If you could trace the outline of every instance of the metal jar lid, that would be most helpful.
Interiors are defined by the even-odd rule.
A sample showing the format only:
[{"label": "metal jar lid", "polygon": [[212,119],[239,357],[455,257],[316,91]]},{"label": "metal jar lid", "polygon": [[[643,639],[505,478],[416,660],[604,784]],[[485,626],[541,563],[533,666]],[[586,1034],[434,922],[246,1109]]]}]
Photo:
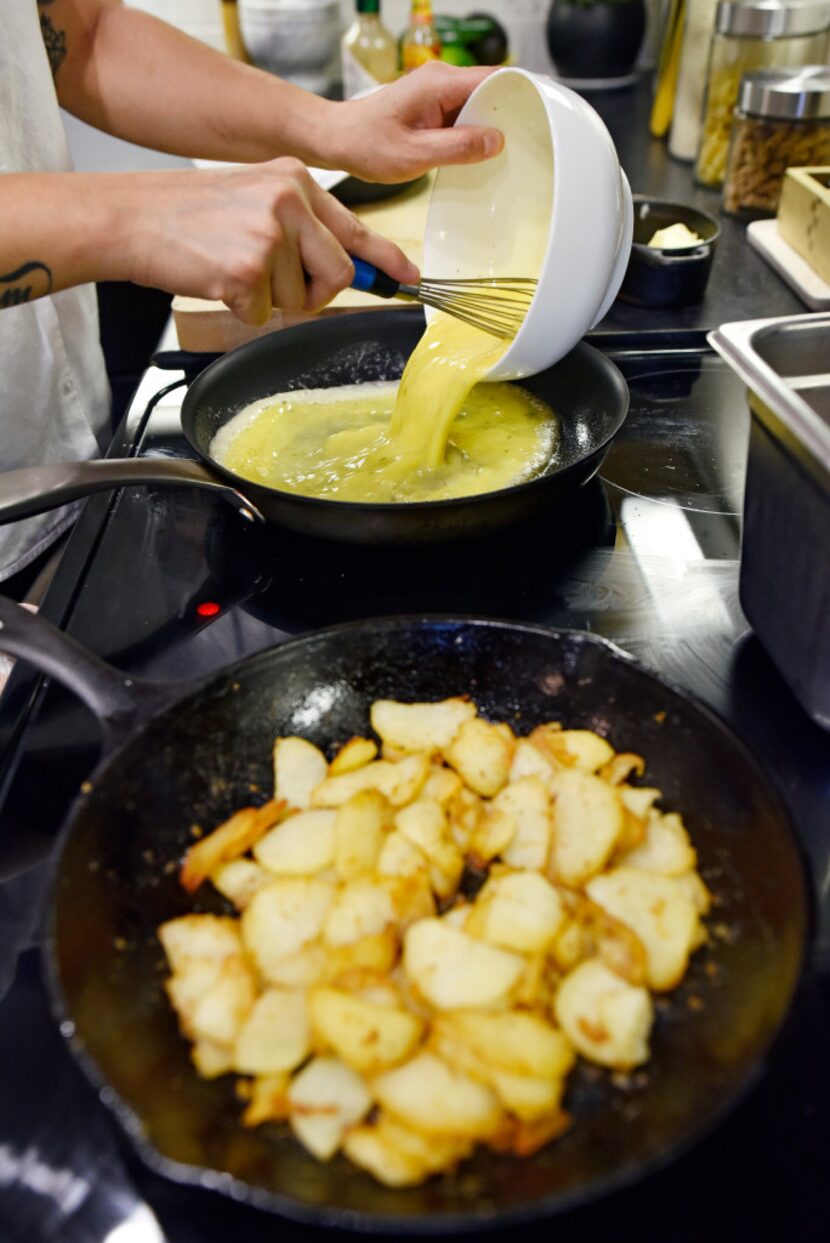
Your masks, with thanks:
[{"label": "metal jar lid", "polygon": [[743,75],[738,96],[738,110],[756,116],[789,119],[830,118],[830,67],[814,65],[795,69],[778,69],[754,71]]},{"label": "metal jar lid", "polygon": [[783,3],[779,0],[720,0],[717,6],[715,28],[718,33],[734,36],[753,37],[770,39],[819,33],[830,28],[830,0],[807,0],[791,3]]}]

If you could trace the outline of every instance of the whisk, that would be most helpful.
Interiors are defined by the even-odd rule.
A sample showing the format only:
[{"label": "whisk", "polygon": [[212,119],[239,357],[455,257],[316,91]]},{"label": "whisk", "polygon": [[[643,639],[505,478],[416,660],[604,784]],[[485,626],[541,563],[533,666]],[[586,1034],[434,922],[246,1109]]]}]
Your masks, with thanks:
[{"label": "whisk", "polygon": [[352,257],[355,268],[352,288],[386,298],[398,297],[416,301],[446,313],[494,336],[512,339],[517,333],[529,308],[537,286],[537,279],[500,277],[472,279],[422,279],[418,286],[401,284],[366,261]]}]

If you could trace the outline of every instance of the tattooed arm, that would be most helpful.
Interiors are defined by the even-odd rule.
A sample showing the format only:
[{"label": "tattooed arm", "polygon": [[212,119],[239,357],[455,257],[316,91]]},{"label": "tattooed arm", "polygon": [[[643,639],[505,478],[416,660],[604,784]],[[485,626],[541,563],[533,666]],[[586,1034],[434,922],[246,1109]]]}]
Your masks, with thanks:
[{"label": "tattooed arm", "polygon": [[497,153],[503,141],[497,131],[476,127],[448,128],[465,99],[490,70],[433,64],[367,98],[340,103],[325,100],[224,55],[142,11],[124,6],[119,0],[40,0],[39,9],[60,102],[67,110],[96,127],[133,142],[173,154],[245,162],[263,161],[290,154],[312,165],[343,169],[378,182],[404,180],[441,164],[477,161]]}]

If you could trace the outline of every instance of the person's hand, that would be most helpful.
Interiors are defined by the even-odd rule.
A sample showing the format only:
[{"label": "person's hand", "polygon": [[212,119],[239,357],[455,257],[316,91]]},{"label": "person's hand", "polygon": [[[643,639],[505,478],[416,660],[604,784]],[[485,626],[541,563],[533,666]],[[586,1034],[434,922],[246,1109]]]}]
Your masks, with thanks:
[{"label": "person's hand", "polygon": [[349,285],[355,272],[349,254],[365,259],[401,282],[418,283],[419,272],[396,245],[374,233],[333,197],[318,186],[300,160],[281,158],[266,163],[220,170],[147,173],[121,176],[121,184],[133,183],[124,205],[129,221],[127,232],[127,277],[134,282],[180,294],[222,301],[245,323],[264,324],[275,306],[288,311],[316,311]]},{"label": "person's hand", "polygon": [[486,67],[458,68],[436,61],[427,64],[389,85],[364,97],[337,104],[331,109],[329,142],[333,145],[332,164],[368,181],[390,183],[411,179],[442,165],[474,163],[495,156],[503,147],[503,137],[497,129],[474,126],[452,127],[460,109],[476,86],[494,70]]}]

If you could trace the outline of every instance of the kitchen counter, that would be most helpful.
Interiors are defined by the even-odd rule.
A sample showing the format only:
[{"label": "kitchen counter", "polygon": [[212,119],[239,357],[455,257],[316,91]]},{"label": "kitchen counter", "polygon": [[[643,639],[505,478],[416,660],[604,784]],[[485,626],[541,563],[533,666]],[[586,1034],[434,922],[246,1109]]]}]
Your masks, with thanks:
[{"label": "kitchen counter", "polygon": [[[830,737],[807,720],[746,625],[737,597],[741,498],[747,413],[741,385],[718,358],[699,348],[705,330],[724,320],[801,311],[793,295],[745,242],[742,226],[727,221],[705,303],[684,313],[616,307],[595,334],[617,353],[632,393],[631,415],[598,480],[544,540],[493,540],[485,550],[395,559],[307,546],[274,532],[245,531],[220,501],[186,490],[130,489],[89,499],[42,611],[93,650],[134,674],[169,681],[202,672],[302,631],[348,618],[403,611],[467,612],[506,616],[597,631],[694,693],[723,715],[766,766],[789,806],[811,864],[819,916],[813,966],[767,1075],[718,1132],[659,1175],[600,1204],[540,1226],[510,1230],[511,1243],[552,1235],[561,1243],[616,1237],[652,1243],[723,1243],[739,1232],[758,1240],[824,1241],[830,1234],[830,1061],[826,1053],[830,1020],[830,920],[825,879],[830,872]],[[19,666],[0,710],[0,1216],[2,1243],[213,1243],[241,1237],[248,1243],[316,1243],[319,1234],[251,1213],[207,1192],[185,1191],[149,1173],[125,1151],[93,1091],[70,1060],[44,999],[37,945],[50,846],[72,793],[94,760],[98,732],[90,715]],[[667,160],[664,145],[647,139],[648,90],[643,86],[593,99],[609,120],[634,189],[716,208],[717,196],[693,188],[689,168]],[[178,425],[181,376],[150,369],[117,437],[113,453],[186,455]],[[219,615],[202,621],[195,611],[201,601],[220,601]]]}]

